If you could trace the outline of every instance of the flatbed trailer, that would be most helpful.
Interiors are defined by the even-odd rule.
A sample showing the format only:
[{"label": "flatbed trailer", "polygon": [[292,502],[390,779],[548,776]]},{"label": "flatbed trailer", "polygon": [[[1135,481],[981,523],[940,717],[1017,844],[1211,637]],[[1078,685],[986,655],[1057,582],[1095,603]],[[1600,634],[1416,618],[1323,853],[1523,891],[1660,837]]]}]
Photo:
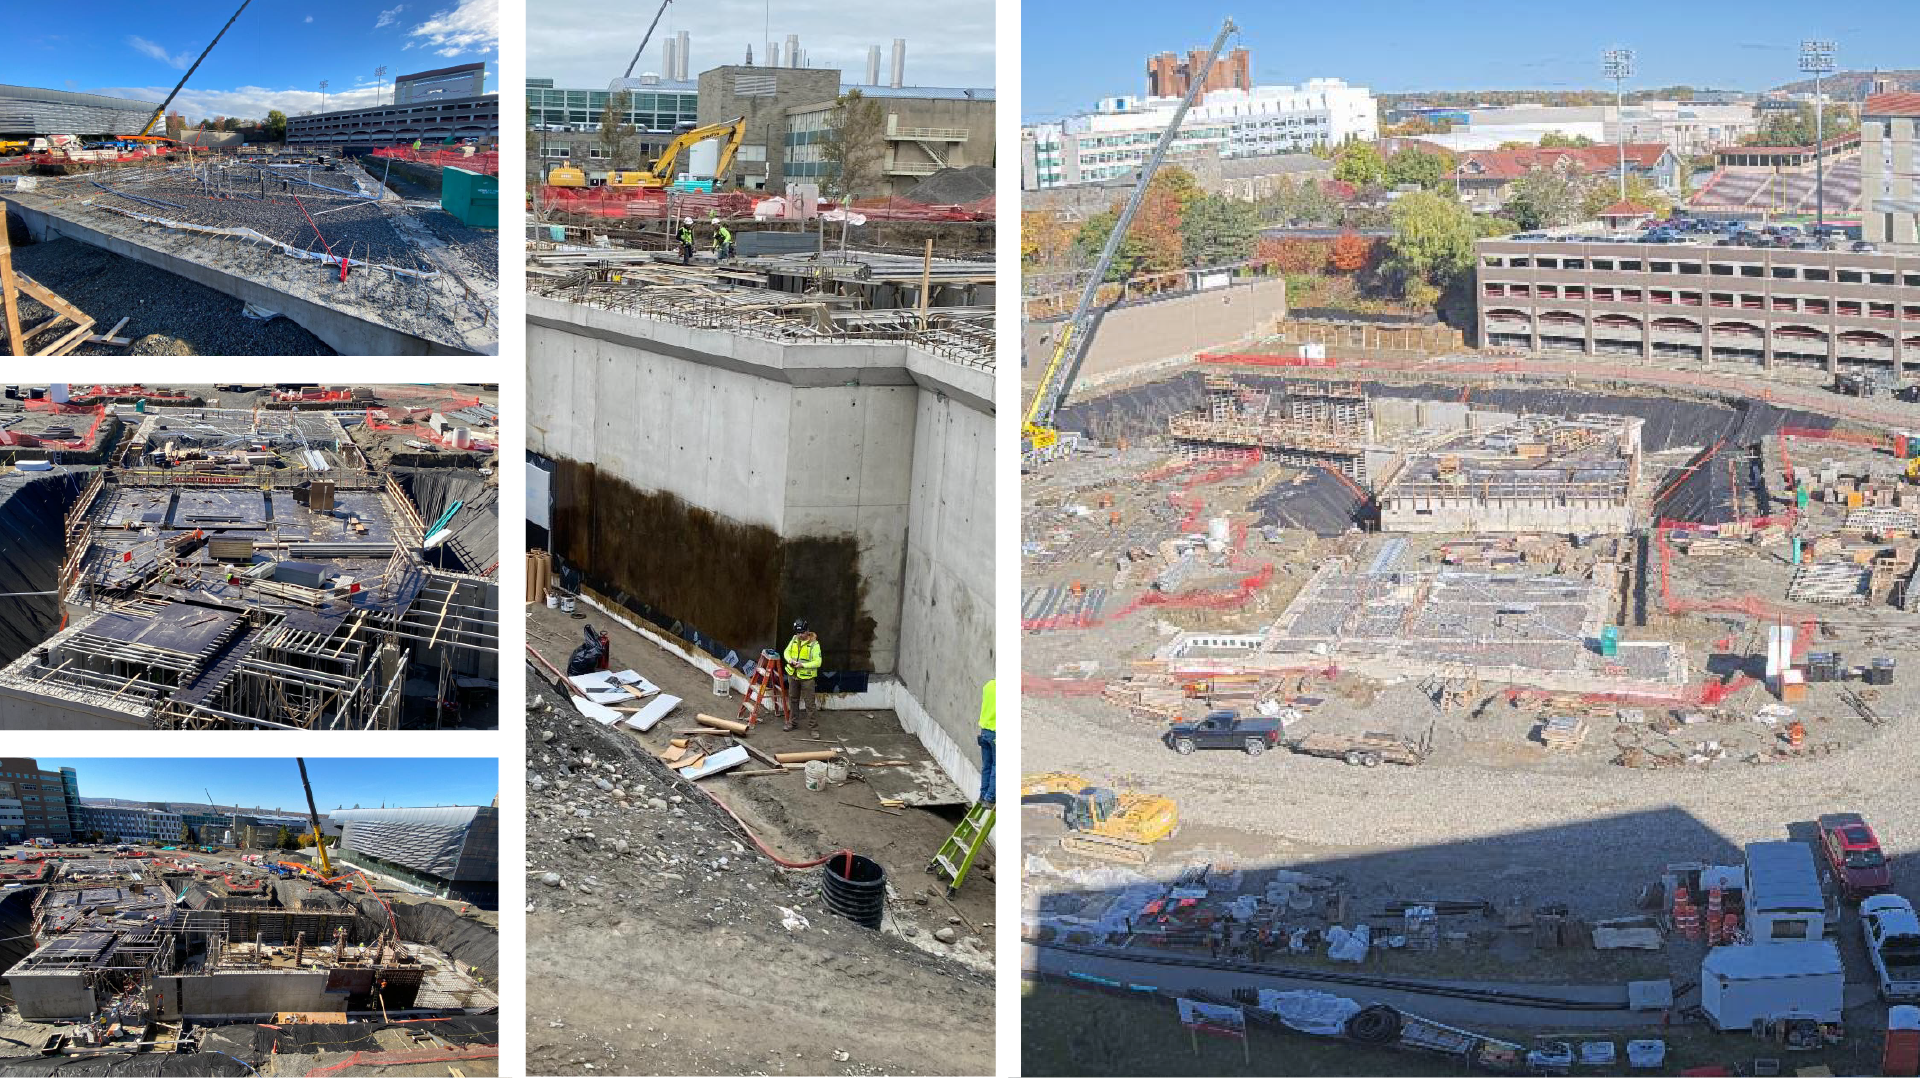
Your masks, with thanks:
[{"label": "flatbed trailer", "polygon": [[1422,764],[1430,754],[1430,746],[1417,745],[1391,734],[1371,732],[1358,736],[1327,734],[1311,734],[1287,745],[1293,753],[1318,757],[1341,759],[1351,766],[1376,767],[1383,763],[1411,766]]}]

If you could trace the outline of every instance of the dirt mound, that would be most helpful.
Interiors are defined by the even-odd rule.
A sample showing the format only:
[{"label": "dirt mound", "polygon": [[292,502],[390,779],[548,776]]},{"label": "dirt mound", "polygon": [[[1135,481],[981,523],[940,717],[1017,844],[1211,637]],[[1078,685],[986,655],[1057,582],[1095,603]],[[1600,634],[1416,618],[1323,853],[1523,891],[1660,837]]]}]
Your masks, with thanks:
[{"label": "dirt mound", "polygon": [[194,351],[188,343],[163,334],[148,334],[133,342],[127,349],[127,355],[160,356],[188,356],[195,355]]},{"label": "dirt mound", "polygon": [[969,166],[962,168],[942,169],[926,177],[901,196],[908,201],[929,205],[956,205],[969,203],[995,195],[996,170],[989,166]]}]

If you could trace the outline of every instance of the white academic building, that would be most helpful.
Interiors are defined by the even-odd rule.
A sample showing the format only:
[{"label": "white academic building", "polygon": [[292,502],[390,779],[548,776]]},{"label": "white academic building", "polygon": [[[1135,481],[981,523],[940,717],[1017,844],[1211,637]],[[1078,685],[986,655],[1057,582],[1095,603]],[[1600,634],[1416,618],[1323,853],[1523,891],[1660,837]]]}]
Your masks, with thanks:
[{"label": "white academic building", "polygon": [[[1252,158],[1302,152],[1318,145],[1336,146],[1349,139],[1374,140],[1378,135],[1378,110],[1371,92],[1338,79],[1316,78],[1298,86],[1276,85],[1209,91],[1189,110],[1169,153],[1176,158],[1214,147],[1222,159]],[[1099,182],[1132,176],[1141,168],[1179,105],[1178,98],[1123,96],[1101,99],[1094,111],[1054,123],[1031,125],[1023,129],[1022,188],[1030,190]]]}]

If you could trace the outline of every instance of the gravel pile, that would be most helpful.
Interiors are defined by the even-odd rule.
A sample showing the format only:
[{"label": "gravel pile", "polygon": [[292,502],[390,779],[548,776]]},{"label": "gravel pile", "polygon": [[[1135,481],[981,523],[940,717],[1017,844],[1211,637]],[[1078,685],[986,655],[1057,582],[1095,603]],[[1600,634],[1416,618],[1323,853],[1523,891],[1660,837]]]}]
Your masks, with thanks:
[{"label": "gravel pile", "polygon": [[969,166],[957,169],[943,169],[928,176],[903,194],[903,198],[916,203],[931,205],[952,205],[968,203],[993,196],[995,192],[995,168],[988,166]]},{"label": "gravel pile", "polygon": [[442,210],[420,211],[416,216],[436,236],[458,252],[461,257],[478,272],[485,273],[490,281],[497,280],[499,261],[499,242],[498,231],[467,226],[452,215]]},{"label": "gravel pile", "polygon": [[[134,338],[134,345],[126,349],[100,345],[80,347],[73,355],[334,355],[331,349],[304,329],[284,318],[262,321],[244,317],[240,300],[156,268],[71,239],[64,238],[14,249],[13,265],[97,320],[97,332],[106,332],[123,316],[131,319],[118,336]],[[22,320],[44,318],[50,312],[30,299],[22,308]]]}]

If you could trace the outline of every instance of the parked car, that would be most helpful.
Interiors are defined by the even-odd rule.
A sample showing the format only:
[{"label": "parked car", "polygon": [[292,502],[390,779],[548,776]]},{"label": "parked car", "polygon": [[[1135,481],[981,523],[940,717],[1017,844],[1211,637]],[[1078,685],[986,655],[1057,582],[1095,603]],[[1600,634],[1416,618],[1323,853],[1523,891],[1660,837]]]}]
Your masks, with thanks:
[{"label": "parked car", "polygon": [[1259,716],[1242,716],[1234,710],[1215,710],[1196,723],[1183,723],[1172,725],[1163,736],[1163,742],[1178,753],[1188,755],[1200,749],[1220,749],[1239,750],[1256,757],[1279,744],[1282,733],[1280,720]]},{"label": "parked car", "polygon": [[1862,240],[1852,242],[1849,249],[1853,253],[1878,253],[1878,248],[1876,244]]},{"label": "parked car", "polygon": [[1819,845],[1829,872],[1843,898],[1854,902],[1891,889],[1890,868],[1876,835],[1860,815],[1851,813],[1826,814],[1818,818]]},{"label": "parked car", "polygon": [[1880,894],[1868,898],[1861,903],[1861,923],[1868,954],[1877,977],[1879,995],[1883,1001],[1896,1002],[1920,1001],[1920,919],[1908,901],[1896,895]]}]

